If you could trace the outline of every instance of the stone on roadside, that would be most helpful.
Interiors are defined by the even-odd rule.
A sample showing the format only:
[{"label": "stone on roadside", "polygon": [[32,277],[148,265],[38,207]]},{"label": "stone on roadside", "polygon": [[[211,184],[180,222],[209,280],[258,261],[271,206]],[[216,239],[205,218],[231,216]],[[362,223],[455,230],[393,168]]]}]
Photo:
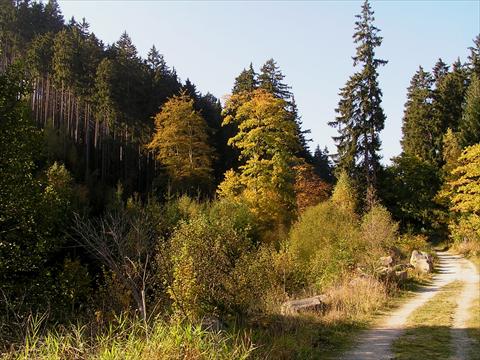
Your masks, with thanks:
[{"label": "stone on roadside", "polygon": [[200,325],[202,330],[207,331],[214,332],[218,332],[224,330],[226,328],[222,321],[217,317],[216,316],[206,315],[202,320]]},{"label": "stone on roadside", "polygon": [[416,270],[422,273],[428,273],[432,272],[433,268],[433,261],[432,257],[428,253],[420,251],[414,250],[412,253],[410,260],[410,264],[413,265]]},{"label": "stone on roadside", "polygon": [[383,256],[385,257],[381,257],[379,261],[382,266],[389,267],[393,266],[395,263],[395,261],[393,257],[391,256]]},{"label": "stone on roadside", "polygon": [[328,307],[327,301],[328,297],[325,295],[312,296],[314,297],[295,300],[291,300],[286,302],[282,304],[281,309],[281,315],[292,315],[297,313],[306,312],[324,312]]}]

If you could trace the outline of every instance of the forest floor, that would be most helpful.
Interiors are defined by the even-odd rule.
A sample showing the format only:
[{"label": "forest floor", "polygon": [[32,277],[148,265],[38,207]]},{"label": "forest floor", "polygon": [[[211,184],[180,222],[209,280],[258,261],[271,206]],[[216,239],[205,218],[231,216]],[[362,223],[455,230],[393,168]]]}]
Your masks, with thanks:
[{"label": "forest floor", "polygon": [[[479,310],[476,306],[480,293],[479,273],[474,265],[468,260],[460,256],[445,252],[438,252],[438,261],[432,281],[429,285],[422,286],[416,291],[416,295],[391,313],[384,316],[378,321],[374,327],[360,334],[352,349],[343,355],[343,359],[348,360],[419,359],[431,358],[429,354],[428,344],[421,344],[417,347],[404,340],[404,348],[399,348],[403,336],[406,340],[409,335],[421,337],[426,335],[432,337],[439,331],[447,334],[445,338],[447,348],[451,354],[449,358],[458,360],[469,359],[469,354],[473,354],[472,349],[479,346],[480,339],[475,339],[470,336],[472,327],[479,328],[480,324],[472,324],[471,320]],[[447,319],[447,325],[440,323],[441,319]],[[452,289],[453,281],[457,284]]]}]

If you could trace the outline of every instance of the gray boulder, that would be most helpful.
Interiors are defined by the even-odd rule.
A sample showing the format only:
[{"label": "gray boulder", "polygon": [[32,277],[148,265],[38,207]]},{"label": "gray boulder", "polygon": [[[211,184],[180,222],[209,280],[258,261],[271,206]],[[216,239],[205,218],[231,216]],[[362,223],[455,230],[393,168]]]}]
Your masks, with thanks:
[{"label": "gray boulder", "polygon": [[291,300],[286,302],[282,304],[281,309],[281,315],[292,315],[297,313],[306,312],[324,312],[328,307],[328,296],[324,295],[313,296],[313,297],[296,300]]},{"label": "gray boulder", "polygon": [[418,271],[422,273],[431,273],[433,270],[433,261],[432,257],[428,253],[420,251],[414,250],[412,253],[410,260],[410,264]]},{"label": "gray boulder", "polygon": [[393,257],[394,256],[384,256],[386,257],[381,257],[379,260],[380,264],[385,267],[390,267],[394,265],[395,265],[395,261]]},{"label": "gray boulder", "polygon": [[212,332],[218,332],[226,329],[225,325],[218,317],[210,315],[206,315],[202,320],[200,325],[202,330]]}]

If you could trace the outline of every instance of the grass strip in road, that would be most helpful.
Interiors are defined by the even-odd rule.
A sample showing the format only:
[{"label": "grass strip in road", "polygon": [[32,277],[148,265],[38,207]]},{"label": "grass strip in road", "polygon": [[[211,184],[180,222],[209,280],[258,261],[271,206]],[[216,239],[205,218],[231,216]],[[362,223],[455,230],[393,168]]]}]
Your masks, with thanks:
[{"label": "grass strip in road", "polygon": [[[470,356],[472,360],[473,359],[479,356],[480,352],[480,294],[474,301],[470,309],[469,310],[471,315],[468,324],[468,334],[472,342],[472,347]],[[480,272],[480,256],[479,256],[469,258],[474,263],[476,267],[478,272]]]},{"label": "grass strip in road", "polygon": [[425,304],[413,312],[408,319],[406,331],[393,343],[393,350],[396,360],[443,359],[449,359],[453,352],[450,328],[452,325],[455,312],[457,305],[457,299],[464,285],[463,282],[455,281],[441,288],[435,296]]},{"label": "grass strip in road", "polygon": [[472,347],[471,349],[470,358],[473,359],[478,358],[480,353],[480,297],[477,297],[469,310],[471,315],[468,323],[468,327],[467,332],[469,337],[472,341],[471,342]]}]

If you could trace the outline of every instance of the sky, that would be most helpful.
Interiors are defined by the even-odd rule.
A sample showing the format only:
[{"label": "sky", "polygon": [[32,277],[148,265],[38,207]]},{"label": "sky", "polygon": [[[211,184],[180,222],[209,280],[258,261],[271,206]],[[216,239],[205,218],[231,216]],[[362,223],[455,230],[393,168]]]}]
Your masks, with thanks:
[{"label": "sky", "polygon": [[[355,70],[351,58],[356,53],[352,39],[355,17],[360,11],[362,1],[187,1],[179,2],[157,1],[74,1],[60,0],[59,3],[66,21],[73,16],[79,21],[85,17],[92,31],[107,45],[117,41],[123,31],[127,31],[141,56],[145,57],[153,44],[164,55],[168,65],[174,66],[181,80],[190,79],[202,93],[209,92],[222,99],[231,91],[235,77],[252,62],[257,71],[268,59],[274,58],[285,75],[285,82],[291,86],[302,118],[304,128],[311,129],[311,148],[328,146],[330,152],[336,152],[332,138],[337,132],[326,124],[334,118],[339,98],[338,93]],[[383,42],[376,55],[389,63],[379,70],[379,81],[383,94],[383,108],[387,117],[385,128],[381,133],[383,162],[387,164],[392,157],[400,154],[401,125],[407,89],[411,78],[420,65],[429,71],[440,57],[449,65],[459,57],[461,61],[466,61],[472,41],[480,32],[480,1],[385,1],[371,2]]]}]

